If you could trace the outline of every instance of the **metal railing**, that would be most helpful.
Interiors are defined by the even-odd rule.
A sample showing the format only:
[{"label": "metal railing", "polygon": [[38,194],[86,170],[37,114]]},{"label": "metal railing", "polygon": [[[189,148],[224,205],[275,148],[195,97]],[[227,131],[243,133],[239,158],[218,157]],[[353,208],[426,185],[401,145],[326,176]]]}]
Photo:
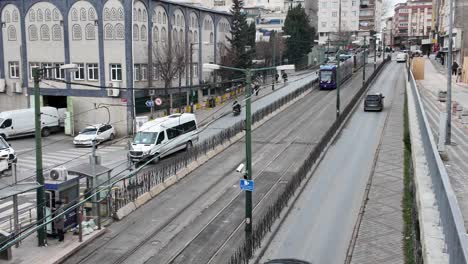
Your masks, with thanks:
[{"label": "metal railing", "polygon": [[240,247],[237,249],[230,259],[225,261],[229,264],[248,264],[250,259],[253,255],[254,251],[261,247],[261,241],[271,230],[274,223],[280,216],[281,212],[287,207],[289,202],[308,174],[336,133],[340,127],[351,113],[353,109],[367,89],[370,84],[381,69],[390,59],[385,59],[370,76],[362,87],[357,92],[346,106],[339,117],[331,125],[315,147],[309,154],[298,170],[292,177],[291,181],[289,181],[284,189],[276,198],[256,224],[254,226],[251,243],[244,240]]},{"label": "metal railing", "polygon": [[432,136],[428,121],[420,95],[413,75],[410,70],[408,75],[411,89],[415,99],[416,112],[421,135],[422,143],[430,176],[432,181],[434,191],[441,219],[441,223],[445,239],[447,250],[449,257],[449,263],[467,263],[468,257],[468,247],[466,230],[464,224],[464,220],[454,192],[451,186],[447,172],[438,152],[436,144]]}]

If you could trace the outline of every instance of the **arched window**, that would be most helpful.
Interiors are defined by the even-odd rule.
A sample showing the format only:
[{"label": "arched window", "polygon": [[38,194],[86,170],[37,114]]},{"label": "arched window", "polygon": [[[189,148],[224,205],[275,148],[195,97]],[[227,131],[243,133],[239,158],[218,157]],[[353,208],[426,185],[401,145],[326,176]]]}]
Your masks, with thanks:
[{"label": "arched window", "polygon": [[178,30],[174,29],[172,35],[173,39],[173,43],[178,43],[178,40],[177,42],[178,36],[177,31]]},{"label": "arched window", "polygon": [[81,26],[77,24],[75,24],[74,26],[73,24],[72,31],[72,39],[75,40],[82,40],[82,33]]},{"label": "arched window", "polygon": [[154,27],[153,30],[153,40],[156,42],[160,41],[159,40],[159,31],[157,27]]},{"label": "arched window", "polygon": [[119,40],[123,40],[125,38],[124,29],[124,25],[119,23],[115,25],[115,39]]},{"label": "arched window", "polygon": [[104,19],[105,21],[109,21],[110,19],[110,12],[108,8],[105,8],[104,11]]},{"label": "arched window", "polygon": [[29,12],[29,18],[30,22],[34,22],[35,20],[35,11],[31,9]]},{"label": "arched window", "polygon": [[56,24],[52,27],[53,36],[53,40],[56,41],[61,41],[62,39],[62,30],[60,25]]},{"label": "arched window", "polygon": [[141,29],[141,38],[140,36],[141,41],[146,41],[147,39],[147,29],[145,25],[142,25],[140,31]]},{"label": "arched window", "polygon": [[72,16],[72,21],[78,21],[78,12],[76,8],[73,8],[71,12]]},{"label": "arched window", "polygon": [[92,21],[96,20],[96,13],[94,9],[95,8],[90,7],[92,8],[89,8],[88,15],[89,20]]},{"label": "arched window", "polygon": [[118,20],[120,21],[124,21],[124,13],[122,8],[119,8],[118,11]]},{"label": "arched window", "polygon": [[37,12],[37,16],[36,14],[37,20],[38,22],[42,22],[43,20],[43,13],[41,9],[38,9]]},{"label": "arched window", "polygon": [[138,21],[141,22],[142,20],[142,13],[141,9],[138,9]]},{"label": "arched window", "polygon": [[109,40],[115,39],[114,38],[114,32],[113,28],[111,24],[106,24],[104,28],[104,39]]},{"label": "arched window", "polygon": [[198,41],[198,33],[195,29],[193,37],[193,43],[197,43]]},{"label": "arched window", "polygon": [[8,10],[7,9],[4,13],[4,22],[9,23],[10,23],[10,14]]},{"label": "arched window", "polygon": [[17,10],[14,10],[12,13],[12,22],[18,22],[19,20],[19,15]]},{"label": "arched window", "polygon": [[143,22],[147,22],[147,13],[146,9],[143,9]]},{"label": "arched window", "polygon": [[11,41],[16,41],[17,37],[16,36],[16,28],[12,25],[11,24],[8,28],[8,40]]},{"label": "arched window", "polygon": [[180,18],[178,14],[176,20],[176,25],[179,26],[180,26]]},{"label": "arched window", "polygon": [[45,24],[41,26],[40,31],[41,36],[41,40],[46,40],[46,41],[50,40],[50,31],[48,25],[45,25]]},{"label": "arched window", "polygon": [[113,21],[117,20],[117,15],[116,11],[117,12],[115,8],[112,8],[111,11],[111,18],[109,18]]},{"label": "arched window", "polygon": [[211,31],[209,39],[209,43],[212,44],[214,43],[214,36],[212,32]]},{"label": "arched window", "polygon": [[157,22],[160,24],[161,22],[161,12],[158,12]]},{"label": "arched window", "polygon": [[59,21],[60,19],[60,13],[56,7],[53,11],[53,20],[55,21]]},{"label": "arched window", "polygon": [[136,41],[139,39],[139,29],[137,24],[134,24],[133,27],[133,40]]},{"label": "arched window", "polygon": [[194,27],[195,27],[195,21],[193,20],[195,20],[193,16],[191,19],[191,26]]},{"label": "arched window", "polygon": [[193,43],[193,34],[192,30],[190,30],[188,36],[188,41],[191,43]]},{"label": "arched window", "polygon": [[161,40],[162,42],[166,42],[167,40],[167,33],[165,28],[162,28],[161,33]]},{"label": "arched window", "polygon": [[165,13],[163,13],[163,24],[166,24],[167,18]]},{"label": "arched window", "polygon": [[85,8],[81,8],[80,11],[80,20],[82,21],[86,21],[86,17],[87,13]]},{"label": "arched window", "polygon": [[182,29],[179,31],[179,41],[182,43],[184,43],[184,34],[182,33],[184,33]]},{"label": "arched window", "polygon": [[137,16],[137,11],[135,7],[133,10],[133,21],[137,21],[138,17]]},{"label": "arched window", "polygon": [[171,24],[174,25],[176,24],[176,19],[174,14],[173,13],[172,18]]},{"label": "arched window", "polygon": [[29,40],[32,41],[37,41],[38,39],[38,34],[37,27],[34,25],[30,25],[28,29],[29,33]]},{"label": "arched window", "polygon": [[52,15],[50,10],[49,9],[45,9],[45,21],[51,21],[52,19]]},{"label": "arched window", "polygon": [[86,36],[86,40],[95,40],[95,26],[92,24],[90,23],[86,25],[85,32]]}]

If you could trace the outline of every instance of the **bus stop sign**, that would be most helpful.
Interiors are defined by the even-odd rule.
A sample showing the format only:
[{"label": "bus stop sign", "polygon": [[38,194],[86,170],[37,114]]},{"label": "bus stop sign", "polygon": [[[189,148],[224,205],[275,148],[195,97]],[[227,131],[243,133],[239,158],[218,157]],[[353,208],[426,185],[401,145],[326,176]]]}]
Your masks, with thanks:
[{"label": "bus stop sign", "polygon": [[240,189],[246,191],[252,191],[250,192],[254,191],[254,182],[255,181],[251,180],[240,179]]}]

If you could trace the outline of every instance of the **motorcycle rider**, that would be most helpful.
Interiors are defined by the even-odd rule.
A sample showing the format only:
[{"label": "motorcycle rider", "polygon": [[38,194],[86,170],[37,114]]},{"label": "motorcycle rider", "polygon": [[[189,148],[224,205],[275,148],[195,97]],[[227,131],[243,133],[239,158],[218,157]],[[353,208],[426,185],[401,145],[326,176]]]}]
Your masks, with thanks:
[{"label": "motorcycle rider", "polygon": [[241,106],[240,104],[236,99],[233,103],[233,112],[236,113],[240,113],[241,111]]}]

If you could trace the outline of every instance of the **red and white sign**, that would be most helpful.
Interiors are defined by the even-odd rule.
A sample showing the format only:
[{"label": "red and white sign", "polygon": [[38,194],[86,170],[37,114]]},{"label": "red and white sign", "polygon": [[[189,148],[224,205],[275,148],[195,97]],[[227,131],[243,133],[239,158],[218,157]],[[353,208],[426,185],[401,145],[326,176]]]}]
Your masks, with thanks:
[{"label": "red and white sign", "polygon": [[158,106],[162,105],[162,99],[160,98],[156,98],[155,100],[155,104]]}]

